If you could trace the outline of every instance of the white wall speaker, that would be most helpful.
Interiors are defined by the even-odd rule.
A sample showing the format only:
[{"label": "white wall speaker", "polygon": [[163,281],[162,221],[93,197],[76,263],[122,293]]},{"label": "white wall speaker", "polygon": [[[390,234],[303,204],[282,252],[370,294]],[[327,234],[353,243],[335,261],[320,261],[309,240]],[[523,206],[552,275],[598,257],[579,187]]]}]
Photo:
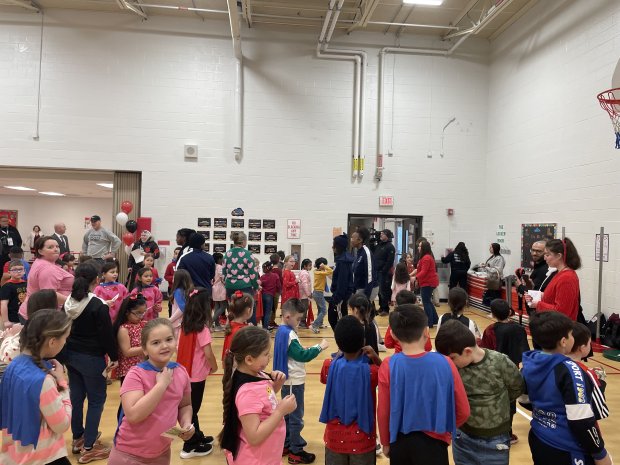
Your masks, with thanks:
[{"label": "white wall speaker", "polygon": [[196,145],[185,145],[184,148],[184,155],[185,159],[197,160],[198,156],[198,146]]}]

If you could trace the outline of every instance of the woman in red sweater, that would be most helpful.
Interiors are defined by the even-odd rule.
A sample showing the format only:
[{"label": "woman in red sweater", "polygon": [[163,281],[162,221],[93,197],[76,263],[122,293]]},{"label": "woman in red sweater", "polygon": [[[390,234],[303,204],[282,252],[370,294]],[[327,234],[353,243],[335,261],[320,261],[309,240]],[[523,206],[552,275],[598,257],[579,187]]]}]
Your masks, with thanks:
[{"label": "woman in red sweater", "polygon": [[428,319],[428,325],[431,329],[438,321],[438,316],[432,301],[432,294],[435,288],[439,286],[439,281],[434,257],[429,242],[424,240],[419,243],[418,248],[420,256],[416,269],[410,274],[417,280],[419,287],[424,309]]},{"label": "woman in red sweater", "polygon": [[296,262],[295,256],[290,255],[285,258],[284,265],[282,288],[281,301],[281,308],[288,299],[295,298],[300,299],[299,283],[298,279],[295,275],[292,270]]},{"label": "woman in red sweater", "polygon": [[550,268],[557,268],[557,273],[546,288],[540,301],[533,300],[530,295],[525,296],[530,308],[535,308],[537,312],[552,311],[557,311],[566,315],[576,322],[579,311],[579,298],[580,294],[579,279],[575,271],[581,267],[581,260],[575,246],[568,237],[563,240],[555,239],[549,240],[546,244],[544,258]]}]

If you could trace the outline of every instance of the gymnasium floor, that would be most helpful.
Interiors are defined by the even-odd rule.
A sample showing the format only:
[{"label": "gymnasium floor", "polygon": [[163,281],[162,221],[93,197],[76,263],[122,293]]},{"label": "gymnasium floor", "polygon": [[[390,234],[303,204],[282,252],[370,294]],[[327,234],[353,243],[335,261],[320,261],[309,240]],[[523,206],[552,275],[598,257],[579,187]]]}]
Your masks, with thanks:
[{"label": "gymnasium floor", "polygon": [[[309,445],[306,450],[317,455],[316,464],[324,464],[324,448],[322,440],[324,425],[318,422],[323,397],[324,387],[319,381],[319,372],[324,358],[321,357],[307,364],[307,374],[305,408],[305,426],[303,434]],[[588,364],[592,366],[603,366],[608,375],[606,396],[611,413],[610,417],[601,422],[601,426],[608,450],[614,457],[620,457],[620,442],[611,438],[617,438],[615,431],[620,430],[620,364],[603,358],[601,354],[596,354]],[[201,427],[206,434],[216,436],[221,428],[222,409],[221,398],[221,366],[219,372],[208,378],[200,417]],[[529,421],[518,412],[514,420],[514,431],[521,440],[512,448],[510,463],[522,465],[532,463],[527,440]],[[108,389],[108,398],[100,427],[103,433],[102,441],[107,444],[111,444],[116,425],[115,416],[118,405],[119,382],[114,382]],[[178,456],[182,444],[179,439],[173,443],[172,464],[176,465],[185,464],[206,465],[226,463],[223,455],[217,446],[212,454],[206,457],[183,460]],[[323,336],[330,341],[330,348],[325,352],[328,354],[336,350],[331,329],[324,329],[320,335],[315,335],[309,330],[300,330],[299,334],[303,345],[311,345],[320,341]],[[493,321],[484,312],[470,307],[465,314],[476,321],[481,331]],[[214,352],[219,356],[222,347],[223,333],[214,333]],[[378,321],[382,335],[387,327],[387,318],[378,317]],[[389,460],[381,454],[376,463],[381,465],[388,464]],[[438,310],[439,315],[448,311],[447,307],[444,303]],[[66,435],[68,448],[70,452],[71,434],[69,431]],[[77,456],[71,458],[72,462],[77,464]],[[393,351],[379,354],[382,358]],[[92,463],[105,463],[104,460]],[[434,337],[435,329],[430,335]],[[283,464],[289,463],[284,459]]]}]

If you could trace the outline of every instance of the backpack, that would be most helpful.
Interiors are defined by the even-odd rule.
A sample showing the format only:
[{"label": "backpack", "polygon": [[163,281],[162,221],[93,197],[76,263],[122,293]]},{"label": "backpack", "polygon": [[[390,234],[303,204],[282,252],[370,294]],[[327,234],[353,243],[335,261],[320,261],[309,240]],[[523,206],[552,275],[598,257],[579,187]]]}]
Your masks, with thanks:
[{"label": "backpack", "polygon": [[620,349],[620,317],[617,313],[613,313],[609,318],[605,327],[604,334],[601,330],[601,342],[605,345],[618,349]]}]

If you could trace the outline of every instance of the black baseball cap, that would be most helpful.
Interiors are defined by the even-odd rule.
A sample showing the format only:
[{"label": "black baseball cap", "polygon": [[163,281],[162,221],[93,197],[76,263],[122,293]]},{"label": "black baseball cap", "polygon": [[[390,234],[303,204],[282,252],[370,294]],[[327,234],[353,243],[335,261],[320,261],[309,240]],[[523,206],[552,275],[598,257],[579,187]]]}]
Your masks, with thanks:
[{"label": "black baseball cap", "polygon": [[91,223],[99,221],[101,221],[101,219],[99,215],[92,215],[90,219],[90,221]]}]

